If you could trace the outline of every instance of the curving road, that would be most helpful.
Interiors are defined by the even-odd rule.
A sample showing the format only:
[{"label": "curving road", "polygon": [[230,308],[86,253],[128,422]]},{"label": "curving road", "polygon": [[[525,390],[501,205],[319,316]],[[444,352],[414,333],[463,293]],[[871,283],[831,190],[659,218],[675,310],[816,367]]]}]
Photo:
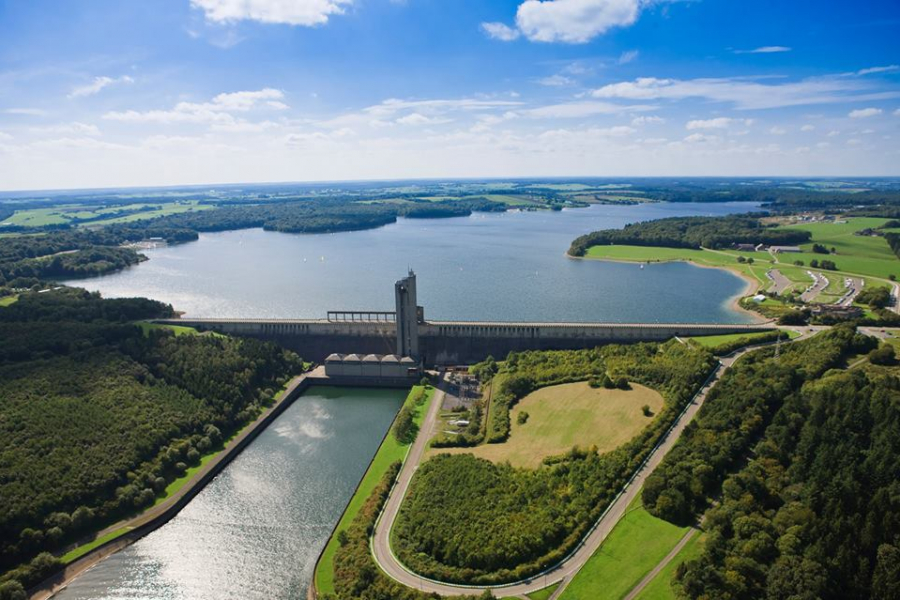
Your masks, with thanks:
[{"label": "curving road", "polygon": [[[715,382],[744,354],[761,346],[757,345],[742,349],[730,356],[722,358],[719,365],[645,461],[602,515],[588,535],[575,550],[558,566],[522,582],[501,586],[489,586],[496,595],[503,597],[523,596],[563,580],[568,583],[600,546],[624,514],[628,506],[637,495],[647,478],[660,463],[698,412]],[[486,586],[466,586],[444,583],[424,578],[408,570],[393,553],[390,546],[390,533],[412,478],[421,460],[435,426],[443,398],[443,391],[439,390],[440,398],[433,402],[418,436],[405,461],[396,484],[392,490],[370,541],[372,554],[380,567],[388,576],[409,587],[444,596],[483,592]],[[807,337],[814,332],[807,330],[798,340]]]}]

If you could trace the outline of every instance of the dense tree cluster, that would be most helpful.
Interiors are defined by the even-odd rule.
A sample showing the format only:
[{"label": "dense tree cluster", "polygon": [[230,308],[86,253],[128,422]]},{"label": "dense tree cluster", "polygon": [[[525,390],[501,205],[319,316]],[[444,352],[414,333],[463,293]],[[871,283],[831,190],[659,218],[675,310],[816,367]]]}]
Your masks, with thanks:
[{"label": "dense tree cluster", "polygon": [[153,503],[169,483],[244,424],[256,417],[287,378],[303,369],[299,357],[268,343],[212,335],[176,336],[164,330],[151,330],[147,336],[129,320],[172,315],[171,306],[143,299],[106,300],[79,290],[64,290],[42,294],[24,294],[18,302],[0,311],[0,510],[0,571],[8,571],[0,580],[14,579],[31,586],[49,568],[40,552],[53,551]]},{"label": "dense tree cluster", "polygon": [[[434,596],[402,585],[385,575],[374,562],[369,546],[369,539],[378,518],[401,467],[400,462],[392,464],[373,492],[366,500],[359,512],[341,538],[339,547],[335,554],[334,561],[336,595],[324,595],[322,600],[433,600]],[[449,597],[448,600],[475,600],[474,596]]]},{"label": "dense tree cluster", "polygon": [[[521,397],[530,389],[553,384],[586,380],[605,373],[656,388],[667,400],[660,416],[631,441],[612,452],[601,455],[594,449],[574,449],[565,455],[547,458],[543,467],[533,470],[494,464],[468,454],[436,456],[419,467],[394,529],[394,548],[402,562],[422,575],[448,581],[478,584],[502,583],[527,577],[560,561],[577,544],[702,383],[714,365],[711,353],[672,341],[666,344],[613,345],[590,350],[511,353],[494,379],[506,379],[512,397]],[[502,409],[508,428],[509,404]]]},{"label": "dense tree cluster", "polygon": [[869,305],[870,307],[879,309],[887,307],[891,301],[891,292],[886,286],[879,286],[875,287],[866,287],[860,291],[856,298],[856,302]]},{"label": "dense tree cluster", "polygon": [[820,334],[810,339],[783,347],[779,358],[774,358],[772,349],[761,349],[741,358],[723,377],[709,393],[700,412],[659,466],[647,480],[642,493],[644,506],[654,515],[678,523],[688,523],[705,508],[729,471],[742,459],[753,442],[760,436],[788,396],[800,389],[804,382],[814,380],[831,368],[839,366],[845,357],[852,353],[866,352],[873,348],[874,340],[856,333],[852,327],[842,326]]},{"label": "dense tree cluster", "polygon": [[724,482],[722,504],[710,511],[706,522],[709,534],[702,556],[680,568],[678,587],[689,598],[754,599],[886,600],[900,598],[900,381],[896,372],[854,370],[834,371],[788,395],[755,447],[751,461]]},{"label": "dense tree cluster", "polygon": [[795,229],[785,229],[762,225],[758,217],[745,215],[740,216],[706,217],[676,217],[626,225],[623,229],[602,230],[581,236],[572,242],[569,252],[571,256],[584,256],[590,247],[610,244],[694,249],[705,248],[726,248],[738,243],[746,243],[776,245],[788,245],[808,242],[811,238],[811,232]]}]

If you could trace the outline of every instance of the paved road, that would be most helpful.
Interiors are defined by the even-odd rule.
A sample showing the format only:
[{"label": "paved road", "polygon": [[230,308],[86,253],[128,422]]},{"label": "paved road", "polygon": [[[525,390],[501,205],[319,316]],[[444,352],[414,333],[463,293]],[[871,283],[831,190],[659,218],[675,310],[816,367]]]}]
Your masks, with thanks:
[{"label": "paved road", "polygon": [[828,287],[829,283],[828,279],[823,275],[817,272],[811,271],[806,272],[813,278],[814,283],[801,294],[801,300],[805,302],[810,302],[823,291]]},{"label": "paved road", "polygon": [[[520,596],[537,591],[553,583],[563,580],[568,583],[600,546],[625,513],[628,506],[638,494],[645,481],[672,448],[686,427],[693,419],[701,407],[710,389],[728,368],[742,356],[757,346],[743,349],[728,357],[722,358],[718,367],[635,474],[603,514],[579,547],[558,567],[525,581],[510,585],[493,587],[494,594],[501,597]],[[406,569],[394,555],[390,547],[390,532],[410,483],[424,452],[429,437],[434,428],[441,401],[433,403],[423,423],[422,430],[408,456],[374,531],[371,548],[376,561],[386,574],[406,586],[441,595],[458,595],[464,593],[480,593],[486,588],[475,586],[469,587],[444,583],[422,578]],[[811,335],[809,330],[798,340]]]},{"label": "paved road", "polygon": [[772,286],[769,291],[780,295],[786,290],[792,287],[793,283],[777,269],[771,269],[766,274],[768,278],[772,283]]}]

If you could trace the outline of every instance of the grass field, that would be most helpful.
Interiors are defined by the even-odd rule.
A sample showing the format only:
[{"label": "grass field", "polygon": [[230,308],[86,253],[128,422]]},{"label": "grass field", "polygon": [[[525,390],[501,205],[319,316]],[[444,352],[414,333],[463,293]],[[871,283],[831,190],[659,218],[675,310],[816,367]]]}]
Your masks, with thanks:
[{"label": "grass field", "polygon": [[[723,344],[735,342],[742,338],[746,338],[751,341],[767,335],[767,332],[760,332],[756,333],[718,335],[712,336],[702,336],[686,338],[706,348],[713,349]],[[801,335],[793,330],[788,330],[782,339],[793,339]]]},{"label": "grass field", "polygon": [[146,338],[151,330],[168,330],[173,331],[176,337],[184,335],[198,335],[199,333],[196,329],[189,327],[173,325],[149,323],[150,322],[143,321],[136,323],[142,330]]},{"label": "grass field", "polygon": [[0,307],[4,307],[9,306],[16,302],[18,299],[18,295],[13,295],[11,296],[7,296],[0,298]]},{"label": "grass field", "polygon": [[[616,260],[647,263],[656,262],[685,261],[692,262],[702,266],[727,268],[753,280],[763,287],[769,286],[769,281],[764,274],[772,267],[769,255],[762,253],[686,249],[619,245],[609,246],[593,246],[587,252],[585,258],[605,260]],[[754,259],[754,264],[740,263],[736,260],[741,256]]]},{"label": "grass field", "polygon": [[587,562],[560,596],[561,600],[619,600],[631,590],[671,551],[686,532],[687,528],[676,526],[650,515],[642,506],[639,495],[602,545]]},{"label": "grass field", "polygon": [[[511,411],[511,432],[508,441],[498,444],[486,444],[472,448],[433,449],[432,453],[470,453],[497,463],[509,461],[513,466],[537,468],[544,457],[565,453],[575,445],[586,448],[596,445],[601,453],[615,448],[631,439],[653,419],[642,414],[642,405],[649,405],[654,414],[658,414],[663,405],[663,398],[657,391],[632,383],[633,390],[592,389],[585,381],[542,388],[523,398]],[[525,424],[518,424],[518,415],[526,411],[530,416]]]},{"label": "grass field", "polygon": [[531,600],[548,600],[553,594],[559,586],[559,584],[555,584],[536,592],[526,595]]},{"label": "grass field", "polygon": [[[183,201],[158,204],[149,204],[141,203],[109,207],[96,208],[80,205],[73,205],[17,211],[3,223],[25,227],[38,227],[71,223],[80,219],[97,219],[83,224],[83,226],[96,226],[120,223],[124,223],[188,212],[207,210],[214,208],[210,205],[202,205],[194,201]],[[120,216],[114,215],[121,210],[134,210],[139,211],[128,215]],[[110,218],[101,218],[107,214]]]},{"label": "grass field", "polygon": [[[368,469],[363,477],[326,546],[316,567],[314,578],[316,589],[320,595],[334,594],[334,574],[333,565],[334,555],[338,547],[337,533],[347,528],[384,475],[390,465],[395,462],[404,460],[411,444],[401,444],[390,431],[376,453]],[[404,404],[415,409],[414,423],[420,426],[434,397],[434,389],[430,387],[426,388],[426,399],[420,406],[416,406],[415,397],[422,390],[422,386],[413,386]]]},{"label": "grass field", "polygon": [[106,543],[123,535],[132,529],[128,527],[124,527],[97,538],[88,543],[78,547],[60,557],[63,562],[67,564],[71,563],[92,550]]},{"label": "grass field", "polygon": [[695,559],[702,553],[706,535],[700,534],[693,537],[676,556],[648,585],[637,597],[636,600],[678,600],[671,584],[673,576],[679,564]]}]

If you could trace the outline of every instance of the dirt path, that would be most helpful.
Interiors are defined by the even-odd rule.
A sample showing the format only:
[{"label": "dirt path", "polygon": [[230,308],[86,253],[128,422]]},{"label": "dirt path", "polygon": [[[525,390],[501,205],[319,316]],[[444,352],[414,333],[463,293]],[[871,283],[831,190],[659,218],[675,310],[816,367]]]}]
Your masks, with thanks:
[{"label": "dirt path", "polygon": [[650,583],[663,569],[667,567],[688,542],[698,533],[697,529],[691,528],[682,538],[664,559],[653,568],[629,593],[625,596],[623,600],[634,600]]}]

